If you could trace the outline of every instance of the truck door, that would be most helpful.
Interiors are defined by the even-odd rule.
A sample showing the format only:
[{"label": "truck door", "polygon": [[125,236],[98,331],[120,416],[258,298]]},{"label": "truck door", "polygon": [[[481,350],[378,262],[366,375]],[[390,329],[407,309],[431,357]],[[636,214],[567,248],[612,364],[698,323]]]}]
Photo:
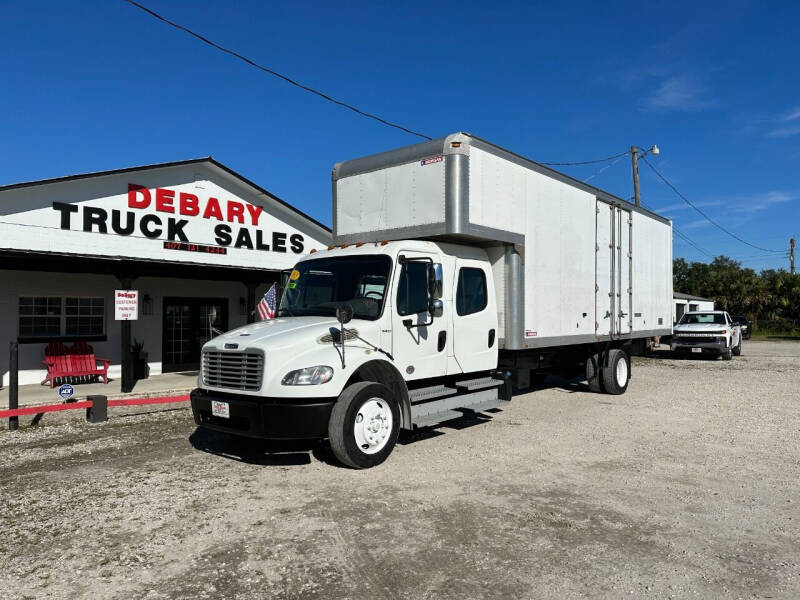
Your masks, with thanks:
[{"label": "truck door", "polygon": [[[428,265],[441,259],[437,255],[414,251],[400,251],[399,255],[411,260],[404,262],[398,260],[394,276],[394,305],[392,309],[392,351],[397,368],[402,372],[406,380],[411,380],[441,376],[446,373],[448,348],[452,342],[448,333],[450,316],[446,307],[442,317],[432,318],[428,311]],[[445,281],[449,277],[445,272]]]},{"label": "truck door", "polygon": [[632,226],[631,211],[598,200],[596,206],[596,303],[596,335],[615,337],[630,333],[632,318],[632,288],[631,284],[632,270],[632,249],[631,244]]},{"label": "truck door", "polygon": [[614,207],[598,199],[596,203],[596,259],[595,263],[596,273],[595,329],[598,336],[610,336],[613,332],[614,320],[612,316],[614,312],[613,278],[612,225],[614,213]]},{"label": "truck door", "polygon": [[498,350],[497,333],[497,311],[492,277],[486,261],[463,259],[457,259],[453,291],[453,346],[455,359],[463,373],[493,369],[497,367]]},{"label": "truck door", "polygon": [[632,302],[632,286],[631,282],[632,268],[632,249],[631,245],[632,229],[632,216],[630,211],[617,207],[615,211],[615,238],[617,255],[615,262],[616,269],[615,278],[617,286],[616,293],[616,333],[621,335],[630,333],[632,320],[631,306]]}]

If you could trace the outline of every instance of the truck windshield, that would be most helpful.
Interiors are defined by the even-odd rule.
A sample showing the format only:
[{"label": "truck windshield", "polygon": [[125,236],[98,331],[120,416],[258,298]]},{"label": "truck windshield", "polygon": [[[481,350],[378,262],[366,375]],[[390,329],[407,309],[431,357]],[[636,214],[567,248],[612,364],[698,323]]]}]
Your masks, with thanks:
[{"label": "truck windshield", "polygon": [[392,260],[387,256],[353,256],[308,260],[298,263],[289,278],[276,316],[335,316],[337,306],[348,304],[353,307],[354,318],[374,320],[381,314]]},{"label": "truck windshield", "polygon": [[681,319],[678,324],[712,324],[725,325],[726,323],[725,317],[723,314],[713,313],[686,313]]}]

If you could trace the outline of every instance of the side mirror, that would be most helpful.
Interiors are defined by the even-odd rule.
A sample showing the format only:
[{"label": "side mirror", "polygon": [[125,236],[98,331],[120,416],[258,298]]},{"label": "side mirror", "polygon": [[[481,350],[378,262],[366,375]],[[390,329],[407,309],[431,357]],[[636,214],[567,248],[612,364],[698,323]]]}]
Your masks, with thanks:
[{"label": "side mirror", "polygon": [[336,317],[338,322],[342,325],[349,323],[353,317],[353,309],[351,305],[347,304],[343,304],[336,307]]},{"label": "side mirror", "polygon": [[434,299],[430,301],[429,312],[432,318],[437,318],[443,316],[443,301],[440,299]]},{"label": "side mirror", "polygon": [[443,275],[441,263],[433,263],[429,266],[428,273],[428,295],[433,300],[439,300],[443,295]]}]

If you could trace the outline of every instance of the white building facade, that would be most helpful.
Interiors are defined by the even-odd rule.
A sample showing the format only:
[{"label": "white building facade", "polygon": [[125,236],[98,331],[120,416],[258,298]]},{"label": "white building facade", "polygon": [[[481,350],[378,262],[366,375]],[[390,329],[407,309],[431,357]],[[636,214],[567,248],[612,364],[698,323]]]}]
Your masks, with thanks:
[{"label": "white building facade", "polygon": [[8,385],[9,341],[16,340],[19,346],[19,384],[37,383],[45,379],[44,350],[48,343],[85,341],[93,346],[96,357],[111,360],[110,376],[119,378],[124,347],[122,322],[114,319],[114,292],[119,289],[138,290],[138,319],[130,322],[132,341],[142,343],[150,374],[198,369],[201,345],[216,331],[230,330],[254,320],[257,300],[302,256],[331,243],[330,229],[211,158],[88,174],[0,187],[0,368],[4,385]]}]

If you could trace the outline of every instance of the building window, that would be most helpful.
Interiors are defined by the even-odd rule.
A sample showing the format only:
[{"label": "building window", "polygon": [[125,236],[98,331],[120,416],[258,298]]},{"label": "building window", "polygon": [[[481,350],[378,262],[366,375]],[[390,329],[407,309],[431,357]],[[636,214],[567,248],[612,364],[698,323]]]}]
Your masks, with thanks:
[{"label": "building window", "polygon": [[458,316],[463,316],[476,313],[482,311],[487,305],[487,289],[485,273],[481,269],[475,268],[460,268],[456,296],[456,307]]},{"label": "building window", "polygon": [[103,335],[105,310],[103,298],[88,298],[66,297],[65,302],[65,326],[64,331],[66,336],[94,336]]},{"label": "building window", "polygon": [[105,302],[104,298],[30,296],[32,297],[19,297],[19,337],[21,341],[32,340],[67,338],[96,338],[105,336]]},{"label": "building window", "polygon": [[34,337],[57,337],[61,335],[62,301],[61,297],[21,297],[19,303],[19,338]]}]

